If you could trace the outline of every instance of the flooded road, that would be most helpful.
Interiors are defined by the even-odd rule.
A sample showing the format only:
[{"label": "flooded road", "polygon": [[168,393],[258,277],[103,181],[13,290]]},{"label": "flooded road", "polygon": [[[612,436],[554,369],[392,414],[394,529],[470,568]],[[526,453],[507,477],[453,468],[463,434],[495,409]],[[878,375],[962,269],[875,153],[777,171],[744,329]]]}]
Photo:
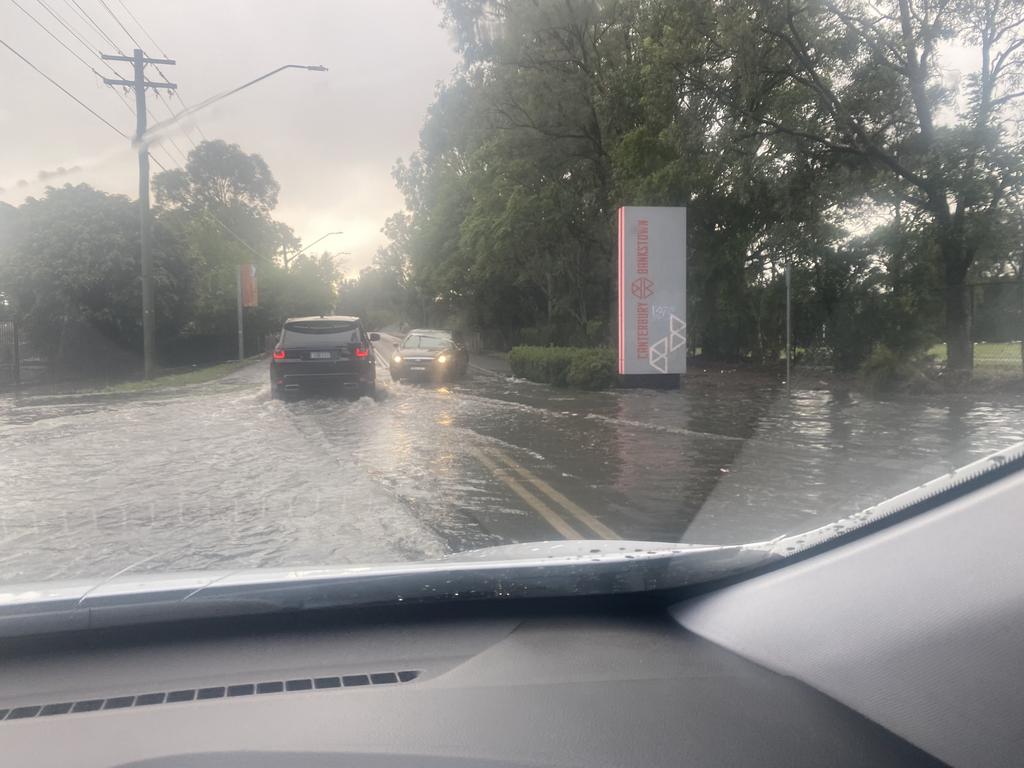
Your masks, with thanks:
[{"label": "flooded road", "polygon": [[440,557],[453,551],[525,541],[571,538],[616,538],[707,543],[748,542],[809,529],[832,521],[1024,438],[1024,398],[953,396],[883,403],[828,389],[795,391],[789,400],[778,387],[732,374],[691,375],[683,392],[624,391],[578,394],[480,372],[449,386],[393,384],[383,367],[378,372],[378,399],[271,401],[265,362],[209,384],[136,395],[0,396],[0,583],[112,575],[120,570],[155,571],[378,562]]}]

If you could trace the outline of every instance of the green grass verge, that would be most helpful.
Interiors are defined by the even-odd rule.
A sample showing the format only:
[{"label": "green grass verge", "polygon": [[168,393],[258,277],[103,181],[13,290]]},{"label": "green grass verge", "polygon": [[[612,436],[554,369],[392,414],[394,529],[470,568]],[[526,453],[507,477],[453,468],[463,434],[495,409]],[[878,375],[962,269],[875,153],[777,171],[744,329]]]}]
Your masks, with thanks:
[{"label": "green grass verge", "polygon": [[252,357],[241,361],[231,361],[182,372],[171,373],[160,375],[148,380],[134,380],[117,383],[103,388],[103,392],[122,393],[131,393],[163,388],[184,386],[214,381],[257,361],[259,357]]},{"label": "green grass verge", "polygon": [[[996,343],[978,342],[974,344],[974,354],[975,368],[984,367],[994,367],[1021,368],[1021,342]],[[945,362],[947,358],[946,344],[937,344],[928,349],[928,355],[932,357],[938,362]]]}]

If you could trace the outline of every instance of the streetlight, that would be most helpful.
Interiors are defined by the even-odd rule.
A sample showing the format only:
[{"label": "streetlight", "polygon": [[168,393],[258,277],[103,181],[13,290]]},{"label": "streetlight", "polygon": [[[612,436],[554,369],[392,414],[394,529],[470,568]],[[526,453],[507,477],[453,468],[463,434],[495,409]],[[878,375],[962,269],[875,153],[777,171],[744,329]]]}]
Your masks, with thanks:
[{"label": "streetlight", "polygon": [[306,65],[288,64],[280,67],[230,90],[209,98],[187,109],[183,110],[173,117],[156,124],[147,132],[147,136],[172,125],[184,118],[193,114],[223,99],[287,69],[301,69],[318,72],[327,72],[327,68],[321,65]]},{"label": "streetlight", "polygon": [[345,233],[342,231],[333,231],[325,234],[316,240],[291,254],[290,256],[286,253],[283,258],[285,268],[287,269],[290,259],[296,257],[313,246],[330,236],[335,235],[341,235]]}]

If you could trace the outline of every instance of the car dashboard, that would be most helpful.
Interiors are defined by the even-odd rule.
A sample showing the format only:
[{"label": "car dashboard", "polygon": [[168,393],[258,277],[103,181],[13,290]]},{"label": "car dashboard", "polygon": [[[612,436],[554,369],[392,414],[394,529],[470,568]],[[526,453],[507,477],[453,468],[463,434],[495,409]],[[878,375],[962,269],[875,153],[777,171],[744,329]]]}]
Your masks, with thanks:
[{"label": "car dashboard", "polygon": [[646,766],[779,765],[939,765],[910,744],[807,685],[765,669],[682,628],[668,613],[618,606],[567,613],[556,607],[509,617],[470,615],[337,621],[250,622],[231,631],[198,626],[162,637],[151,629],[133,638],[64,638],[55,647],[22,641],[6,647],[2,706],[19,716],[0,722],[0,740],[6,765],[299,766],[509,765]]},{"label": "car dashboard", "polygon": [[[975,465],[943,485],[922,485],[902,510],[850,534],[831,536],[801,555],[766,562],[749,573],[677,590],[600,591],[529,598],[502,590],[428,603],[377,600],[375,604],[158,621],[4,637],[0,642],[0,755],[4,766],[339,766],[834,766],[1019,766],[1024,749],[1024,692],[1015,674],[1024,664],[1024,559],[1019,556],[1024,492],[1024,450],[1016,449]],[[371,577],[385,587],[395,575]],[[463,563],[463,579],[479,569]],[[602,566],[588,570],[592,586]],[[535,567],[550,581],[551,566]]]}]

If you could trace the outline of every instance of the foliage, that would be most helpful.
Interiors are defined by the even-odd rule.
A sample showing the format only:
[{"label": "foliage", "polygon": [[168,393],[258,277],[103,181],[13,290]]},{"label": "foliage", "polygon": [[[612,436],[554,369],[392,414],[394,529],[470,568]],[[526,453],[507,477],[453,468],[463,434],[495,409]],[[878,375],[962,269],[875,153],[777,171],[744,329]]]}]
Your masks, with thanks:
[{"label": "foliage", "polygon": [[166,208],[182,208],[193,211],[243,209],[267,216],[276,206],[280,187],[266,163],[259,155],[244,153],[237,144],[229,144],[221,140],[203,142],[190,152],[184,169],[172,169],[158,174],[153,183],[156,204]]},{"label": "foliage", "polygon": [[[158,206],[153,212],[153,251],[158,357],[179,362],[225,355],[217,350],[232,349],[237,328],[236,278],[240,264],[256,265],[260,306],[245,311],[246,332],[251,341],[278,328],[287,315],[333,312],[341,277],[339,263],[329,254],[296,256],[286,270],[278,256],[299,246],[289,227],[271,218],[279,188],[264,160],[223,141],[204,142],[191,152],[186,167],[158,174],[153,182]],[[60,372],[81,375],[138,367],[141,357],[141,302],[138,206],[126,197],[103,193],[85,185],[48,189],[43,199],[28,198],[20,207],[0,206],[0,305],[5,313],[15,313],[32,345]]]},{"label": "foliage", "polygon": [[[85,185],[49,188],[42,199],[30,198],[16,210],[0,270],[0,280],[14,305],[29,340],[57,367],[83,372],[130,365],[141,349],[141,302],[138,218],[137,208],[125,197],[105,194]],[[157,326],[164,339],[179,332],[187,317],[194,281],[185,246],[176,233],[158,223],[153,230]]]},{"label": "foliage", "polygon": [[326,252],[317,257],[301,254],[290,259],[287,270],[278,255],[298,250],[299,242],[288,226],[271,218],[280,187],[263,159],[222,141],[207,141],[190,152],[185,168],[163,172],[154,178],[155,199],[161,207],[157,218],[176,230],[188,245],[190,261],[197,276],[187,331],[195,335],[226,336],[234,333],[236,325],[236,274],[240,265],[250,263],[256,266],[260,306],[245,311],[247,332],[256,338],[277,330],[286,316],[329,313],[334,310],[341,275],[339,263]]},{"label": "foliage", "polygon": [[534,346],[516,346],[508,353],[508,360],[514,375],[533,381],[583,389],[601,389],[612,385],[616,381],[614,352],[606,348],[549,347]]},{"label": "foliage", "polygon": [[[613,213],[620,204],[688,206],[688,324],[692,343],[710,358],[776,360],[784,342],[785,263],[792,267],[795,345],[822,351],[839,368],[855,369],[878,343],[917,349],[936,336],[951,343],[950,365],[967,367],[971,351],[966,286],[973,275],[1006,275],[1020,260],[1022,134],[1011,118],[1024,73],[1024,5],[997,0],[922,5],[911,0],[817,0],[766,4],[755,0],[511,3],[500,0],[447,0],[441,4],[464,63],[440,91],[421,132],[420,149],[394,171],[408,206],[388,254],[399,260],[424,313],[445,314],[512,339],[561,342],[581,337],[592,322],[607,328],[612,306]],[[957,84],[943,74],[938,52],[955,41],[977,47],[982,65]]]},{"label": "foliage", "polygon": [[866,390],[874,394],[886,394],[898,392],[913,392],[917,393],[934,389],[934,385],[928,377],[928,362],[922,355],[907,355],[880,343],[875,349],[861,369],[861,380]]}]

